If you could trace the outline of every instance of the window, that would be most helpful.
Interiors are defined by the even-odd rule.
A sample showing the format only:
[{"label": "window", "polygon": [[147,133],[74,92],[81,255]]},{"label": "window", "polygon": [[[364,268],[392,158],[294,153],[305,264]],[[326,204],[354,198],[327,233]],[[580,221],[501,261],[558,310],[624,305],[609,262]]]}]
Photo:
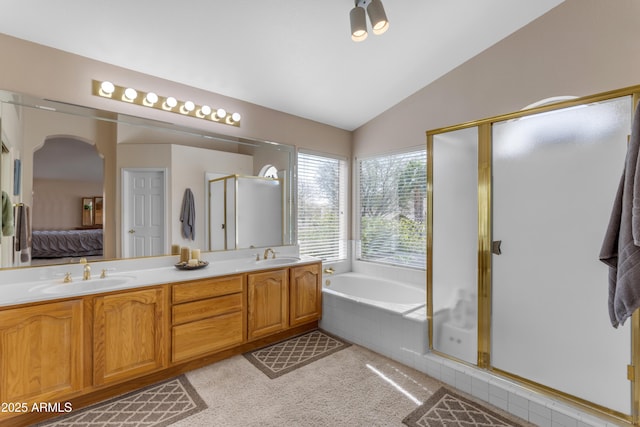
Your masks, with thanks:
[{"label": "window", "polygon": [[426,265],[426,150],[413,151],[362,159],[358,162],[360,225],[360,244],[358,258],[363,260],[425,269]]},{"label": "window", "polygon": [[325,261],[336,261],[346,259],[346,222],[345,218],[347,165],[345,160],[319,155],[304,153],[298,153],[298,237],[301,254],[318,257]]},{"label": "window", "polygon": [[278,179],[278,171],[276,167],[272,165],[268,164],[268,165],[263,166],[260,171],[258,176],[262,177]]}]

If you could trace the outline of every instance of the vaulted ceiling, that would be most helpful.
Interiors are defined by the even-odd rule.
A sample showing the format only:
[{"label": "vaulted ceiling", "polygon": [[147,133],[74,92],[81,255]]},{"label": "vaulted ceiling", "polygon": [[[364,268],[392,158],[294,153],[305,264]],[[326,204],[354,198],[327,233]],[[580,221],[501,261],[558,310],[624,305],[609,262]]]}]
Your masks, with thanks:
[{"label": "vaulted ceiling", "polygon": [[98,3],[85,0],[3,0],[0,15],[0,32],[9,35],[133,70],[239,99],[348,130],[355,129],[559,4],[563,0],[382,0],[391,26],[384,35],[370,35],[364,42],[355,43],[350,38],[349,13],[355,4],[353,0],[296,1],[290,0],[193,0],[182,2],[163,0],[112,0]]}]

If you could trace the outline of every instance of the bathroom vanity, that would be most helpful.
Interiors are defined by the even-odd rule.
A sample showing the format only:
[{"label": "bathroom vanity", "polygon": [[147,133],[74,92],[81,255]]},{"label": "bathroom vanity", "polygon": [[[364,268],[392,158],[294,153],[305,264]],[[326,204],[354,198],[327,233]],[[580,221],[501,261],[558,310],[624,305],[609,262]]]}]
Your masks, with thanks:
[{"label": "bathroom vanity", "polygon": [[[246,352],[316,328],[321,314],[321,262],[313,258],[287,257],[255,261],[255,253],[251,259],[212,261],[207,269],[180,272],[172,266],[111,273],[105,278],[79,279],[63,284],[63,279],[43,280],[0,286],[0,291],[15,292],[14,286],[21,286],[27,298],[19,303],[0,305],[0,400],[6,408],[0,414],[0,425],[27,425],[62,413],[32,411],[32,404],[61,402],[61,409],[70,402],[73,410],[162,380],[234,355]],[[77,269],[77,265],[56,268]]]}]

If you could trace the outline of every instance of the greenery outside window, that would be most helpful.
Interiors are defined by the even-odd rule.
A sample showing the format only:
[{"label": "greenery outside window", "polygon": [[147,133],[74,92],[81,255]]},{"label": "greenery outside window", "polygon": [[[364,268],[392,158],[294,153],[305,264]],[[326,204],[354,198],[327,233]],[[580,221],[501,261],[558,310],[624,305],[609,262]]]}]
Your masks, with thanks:
[{"label": "greenery outside window", "polygon": [[390,154],[358,160],[359,199],[360,221],[359,227],[360,241],[358,256],[360,260],[425,269],[426,265],[426,149]]},{"label": "greenery outside window", "polygon": [[346,222],[347,178],[347,162],[343,159],[324,155],[299,152],[297,165],[298,171],[298,210],[297,214],[298,226],[298,238],[301,254],[318,257],[327,262],[339,261],[347,259],[346,240],[347,226]]}]

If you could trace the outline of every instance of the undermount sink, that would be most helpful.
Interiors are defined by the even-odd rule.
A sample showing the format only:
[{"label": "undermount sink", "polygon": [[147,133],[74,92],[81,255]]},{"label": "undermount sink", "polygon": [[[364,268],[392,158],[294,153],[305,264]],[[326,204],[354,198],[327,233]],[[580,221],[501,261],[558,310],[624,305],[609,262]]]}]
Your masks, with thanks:
[{"label": "undermount sink", "polygon": [[296,257],[281,257],[279,258],[272,258],[260,260],[256,261],[256,264],[262,266],[278,266],[290,264],[300,261],[300,258]]},{"label": "undermount sink", "polygon": [[53,294],[58,294],[70,292],[87,291],[104,291],[118,288],[128,284],[134,277],[132,276],[118,276],[114,277],[111,277],[86,280],[79,280],[69,283],[58,283],[39,288],[39,290],[44,293]]}]

